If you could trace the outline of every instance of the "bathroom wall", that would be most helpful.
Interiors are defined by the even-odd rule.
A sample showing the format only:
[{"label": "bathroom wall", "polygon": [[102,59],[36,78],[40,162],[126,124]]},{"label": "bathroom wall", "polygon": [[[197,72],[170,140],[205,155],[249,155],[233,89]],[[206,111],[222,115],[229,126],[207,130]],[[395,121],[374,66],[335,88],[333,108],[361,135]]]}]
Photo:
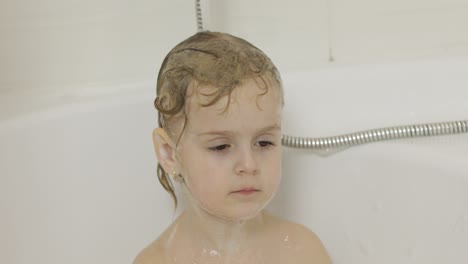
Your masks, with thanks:
[{"label": "bathroom wall", "polygon": [[[67,102],[61,95],[85,89],[101,92],[121,87],[127,89],[143,84],[152,86],[162,58],[173,45],[196,31],[194,0],[155,1],[101,0],[68,1],[48,0],[43,1],[21,0],[5,0],[0,3],[0,96],[1,111],[0,120],[49,105],[54,99],[42,99],[52,93],[60,95],[57,103]],[[411,60],[435,57],[468,55],[468,31],[464,28],[468,21],[468,3],[462,0],[394,1],[295,0],[291,1],[267,0],[251,1],[203,0],[207,29],[226,31],[246,38],[266,51],[284,73],[293,71],[369,63],[379,63],[398,60]]]},{"label": "bathroom wall", "polygon": [[[296,0],[287,2],[262,0],[253,2],[245,0],[235,1],[222,0],[224,1],[212,1],[212,27],[218,29],[241,34],[247,38],[252,39],[267,49],[285,71],[350,64],[355,64],[401,60],[410,60],[438,56],[456,56],[468,53],[468,33],[465,26],[468,22],[468,2],[461,0],[432,0],[428,1],[414,0],[379,1],[365,0],[350,1],[342,0],[322,0],[318,1]],[[334,60],[334,64],[330,65],[330,53]]]},{"label": "bathroom wall", "polygon": [[153,83],[164,54],[183,38],[196,31],[193,1],[176,0],[172,1],[130,1],[122,0],[72,1],[48,0],[42,1],[20,0],[6,0],[0,2],[0,35],[3,39],[0,43],[0,104],[2,108],[0,120],[16,115],[33,111],[55,104],[71,102],[73,94],[86,90],[92,93],[110,92],[121,87],[125,90],[140,87],[142,83]]},{"label": "bathroom wall", "polygon": [[[155,163],[150,134],[156,123],[156,114],[152,106],[157,71],[164,56],[172,46],[196,31],[194,1],[175,0],[169,1],[111,1],[5,0],[0,2],[0,154],[0,263],[37,263],[129,263],[138,250],[156,236],[172,219],[171,199],[159,186],[155,177]],[[347,95],[322,108],[333,107],[335,111],[314,111],[311,127],[301,120],[289,120],[287,132],[316,136],[387,125],[391,122],[436,121],[421,108],[411,108],[423,89],[430,91],[432,101],[445,100],[436,106],[425,104],[442,119],[464,118],[464,95],[456,95],[458,104],[450,106],[450,96],[440,90],[448,85],[455,94],[464,90],[462,83],[466,61],[457,59],[468,55],[468,2],[460,0],[402,1],[338,0],[248,1],[204,0],[208,29],[224,31],[244,37],[266,51],[284,74],[307,71],[315,72],[315,87],[330,98],[344,89]],[[336,259],[345,260],[349,253],[356,254],[355,259],[377,260],[384,249],[375,241],[366,241],[366,236],[379,237],[370,229],[366,229],[360,214],[349,214],[353,221],[361,224],[360,244],[347,241],[354,238],[334,233],[328,219],[302,214],[295,208],[290,216],[318,225]],[[361,148],[359,157],[377,159],[376,166],[354,167],[356,156],[345,154],[347,165],[357,180],[348,179],[356,188],[364,186],[373,195],[379,195],[371,186],[383,186],[392,179],[393,171],[375,178],[360,171],[375,173],[388,163]],[[431,164],[441,170],[447,167],[459,174],[443,189],[448,193],[457,181],[466,183],[462,170],[463,149],[457,149],[466,138],[459,137],[450,145],[424,146],[433,158],[447,153],[442,159],[459,167]],[[385,196],[384,203],[374,203],[359,196],[353,202],[366,201],[358,210],[376,215],[388,227],[384,214],[399,220],[399,207]],[[380,107],[387,102],[378,89],[406,92],[403,103],[411,113],[389,111],[395,106],[388,104],[382,120],[377,112],[369,113],[364,106]],[[332,201],[337,215],[343,207],[338,201],[349,200],[343,195],[335,200],[342,190],[351,195],[353,190],[337,189],[327,194],[324,188],[315,192],[314,197],[321,195]],[[466,241],[463,231],[467,217],[462,218],[453,225],[458,240],[450,240],[459,260],[464,252],[458,241]],[[400,156],[401,148],[391,145],[396,163],[406,164],[406,158],[419,153],[419,146],[410,142],[405,156]],[[353,96],[361,102],[360,112],[351,119],[341,115],[353,106],[347,99]],[[309,163],[309,158],[290,151],[288,168]],[[314,156],[314,161],[324,173],[337,168],[331,160]],[[451,206],[467,207],[460,183],[451,198],[463,198]],[[329,187],[340,181],[345,172],[318,183]],[[416,256],[428,257],[424,249],[436,247],[431,244],[416,250]],[[354,86],[371,92],[362,96],[350,91]],[[384,195],[392,196],[399,189],[396,181]],[[416,164],[408,164],[411,172],[418,173],[423,160]],[[317,168],[310,180],[315,185],[321,176]],[[308,90],[301,78],[299,83],[289,82],[293,86]],[[343,111],[336,108],[337,102],[350,104]],[[402,103],[397,94],[389,92],[393,102]],[[315,208],[331,212],[315,199]],[[287,190],[278,197],[289,203]],[[434,81],[423,79],[429,74],[438,78]],[[379,204],[389,205],[392,211],[383,210]],[[374,181],[368,187],[361,177]],[[417,191],[417,181],[427,174],[421,175],[412,184]],[[405,181],[408,174],[400,174],[400,182]],[[431,212],[421,197],[421,206]],[[441,70],[438,59],[448,66]],[[395,245],[393,236],[386,246]],[[284,211],[279,200],[277,212]],[[406,207],[413,217],[419,214]],[[414,189],[405,189],[405,194],[410,195]],[[344,218],[334,217],[338,225]],[[444,179],[429,185],[434,188]],[[423,166],[425,173],[435,172]],[[390,74],[401,75],[397,81]],[[377,146],[372,145],[371,150],[380,151]],[[407,67],[404,63],[419,61]],[[393,253],[385,251],[390,260]],[[335,243],[338,236],[344,241]]]}]

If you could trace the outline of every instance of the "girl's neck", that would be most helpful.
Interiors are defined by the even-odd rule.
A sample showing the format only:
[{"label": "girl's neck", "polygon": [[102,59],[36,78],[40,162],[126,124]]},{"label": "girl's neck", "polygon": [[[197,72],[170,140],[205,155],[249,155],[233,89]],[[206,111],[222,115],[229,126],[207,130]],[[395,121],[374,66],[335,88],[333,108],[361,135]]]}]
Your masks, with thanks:
[{"label": "girl's neck", "polygon": [[229,255],[240,253],[251,244],[260,238],[260,234],[265,226],[265,216],[263,211],[256,216],[248,220],[236,221],[231,221],[220,218],[209,213],[199,208],[195,208],[188,206],[180,216],[178,220],[179,230],[183,231],[188,243],[201,246],[201,250],[210,254]]}]

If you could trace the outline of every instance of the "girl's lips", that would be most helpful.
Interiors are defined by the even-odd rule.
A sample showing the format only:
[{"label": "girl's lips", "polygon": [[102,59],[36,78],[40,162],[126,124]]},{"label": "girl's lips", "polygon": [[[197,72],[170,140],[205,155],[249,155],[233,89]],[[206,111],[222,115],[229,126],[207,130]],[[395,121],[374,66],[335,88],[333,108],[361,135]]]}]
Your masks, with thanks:
[{"label": "girl's lips", "polygon": [[258,191],[260,191],[254,188],[244,188],[239,190],[233,192],[233,193],[242,194],[251,194],[256,192]]}]

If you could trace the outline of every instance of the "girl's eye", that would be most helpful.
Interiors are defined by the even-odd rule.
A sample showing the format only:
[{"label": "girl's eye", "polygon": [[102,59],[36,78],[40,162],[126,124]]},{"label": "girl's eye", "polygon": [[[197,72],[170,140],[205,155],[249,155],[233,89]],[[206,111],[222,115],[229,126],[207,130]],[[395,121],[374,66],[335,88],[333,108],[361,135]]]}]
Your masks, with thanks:
[{"label": "girl's eye", "polygon": [[274,146],[274,144],[270,141],[260,141],[257,143],[261,146],[259,147],[265,147]]},{"label": "girl's eye", "polygon": [[215,151],[222,151],[228,149],[230,146],[227,144],[222,144],[224,145],[219,145],[214,147],[210,147],[209,149]]}]

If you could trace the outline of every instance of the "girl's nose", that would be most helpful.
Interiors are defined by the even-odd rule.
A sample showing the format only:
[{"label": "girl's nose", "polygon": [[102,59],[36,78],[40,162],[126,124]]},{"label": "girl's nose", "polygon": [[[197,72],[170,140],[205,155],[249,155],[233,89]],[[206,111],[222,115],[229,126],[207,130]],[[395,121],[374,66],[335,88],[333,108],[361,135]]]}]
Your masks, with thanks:
[{"label": "girl's nose", "polygon": [[253,150],[249,146],[249,148],[239,152],[235,169],[236,174],[241,175],[254,175],[256,174],[258,169],[257,164]]}]

